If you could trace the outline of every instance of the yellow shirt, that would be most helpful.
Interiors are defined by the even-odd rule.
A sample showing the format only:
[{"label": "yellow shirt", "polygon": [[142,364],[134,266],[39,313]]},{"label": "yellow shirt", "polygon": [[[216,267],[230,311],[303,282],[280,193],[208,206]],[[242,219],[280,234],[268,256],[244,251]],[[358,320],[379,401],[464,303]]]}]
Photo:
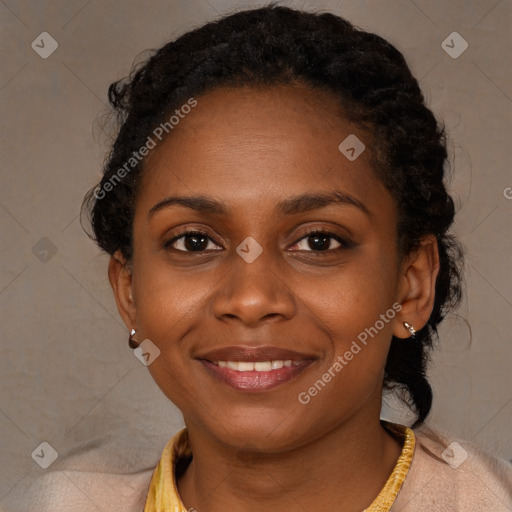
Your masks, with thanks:
[{"label": "yellow shirt", "polygon": [[[153,473],[149,487],[144,512],[188,512],[179,496],[177,488],[175,474],[177,466],[187,466],[192,456],[190,448],[187,429],[184,428],[172,437],[164,448],[160,461]],[[381,420],[385,427],[402,441],[402,451],[392,472],[383,488],[370,506],[362,512],[389,512],[403,484],[413,458],[415,446],[415,435],[411,428]]]}]

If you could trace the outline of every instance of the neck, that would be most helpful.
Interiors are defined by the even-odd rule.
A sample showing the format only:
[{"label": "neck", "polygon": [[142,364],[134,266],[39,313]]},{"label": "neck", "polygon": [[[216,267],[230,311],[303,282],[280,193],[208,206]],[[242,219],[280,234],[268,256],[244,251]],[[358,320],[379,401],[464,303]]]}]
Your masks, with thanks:
[{"label": "neck", "polygon": [[202,431],[187,427],[194,457],[186,472],[178,481],[179,494],[186,508],[203,512],[218,512],[228,510],[247,512],[266,510],[294,511],[298,509],[315,510],[319,507],[344,512],[360,511],[368,507],[382,489],[393,469],[400,454],[401,446],[382,426],[377,415],[372,415],[372,419],[355,417],[309,443],[284,453],[260,453],[233,449],[208,436]]}]

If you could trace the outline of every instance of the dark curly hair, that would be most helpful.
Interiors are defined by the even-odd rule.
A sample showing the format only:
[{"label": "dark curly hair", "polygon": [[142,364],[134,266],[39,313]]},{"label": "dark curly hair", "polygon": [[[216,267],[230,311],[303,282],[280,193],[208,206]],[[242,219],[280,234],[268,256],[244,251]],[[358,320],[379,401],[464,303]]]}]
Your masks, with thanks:
[{"label": "dark curly hair", "polygon": [[134,167],[120,176],[119,171],[147,141],[153,130],[190,99],[220,86],[241,86],[300,84],[333,92],[339,99],[347,120],[354,123],[371,138],[372,167],[395,199],[398,209],[398,247],[401,257],[420,247],[421,238],[432,233],[438,241],[440,268],[436,283],[434,308],[427,324],[416,333],[416,342],[405,342],[393,337],[385,368],[384,387],[396,390],[417,416],[414,426],[421,425],[431,410],[432,390],[426,376],[426,369],[438,326],[448,312],[460,303],[462,291],[463,249],[459,242],[447,232],[454,220],[454,204],[443,183],[447,158],[445,127],[437,123],[433,113],[427,108],[417,80],[413,77],[402,54],[383,38],[355,27],[345,19],[329,13],[309,13],[271,4],[266,7],[236,13],[207,24],[185,34],[156,51],[127,78],[113,83],[109,89],[109,99],[118,116],[119,130],[106,164],[100,184],[86,194],[83,205],[93,229],[93,236],[99,247],[111,254],[119,249],[129,262],[132,255],[132,227],[135,203],[145,160],[132,163]]}]

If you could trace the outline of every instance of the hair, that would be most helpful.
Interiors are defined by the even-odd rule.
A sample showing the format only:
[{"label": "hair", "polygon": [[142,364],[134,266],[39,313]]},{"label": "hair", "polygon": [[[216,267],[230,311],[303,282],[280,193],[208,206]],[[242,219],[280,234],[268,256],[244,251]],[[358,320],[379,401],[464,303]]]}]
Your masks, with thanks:
[{"label": "hair", "polygon": [[[463,250],[461,245],[448,231],[454,220],[455,208],[443,182],[447,157],[445,128],[427,107],[417,81],[412,75],[402,54],[382,37],[362,30],[341,17],[328,13],[310,13],[271,4],[266,7],[239,12],[206,24],[183,35],[154,52],[127,77],[111,84],[109,88],[109,101],[117,114],[118,132],[104,167],[101,182],[86,195],[82,208],[87,214],[93,230],[93,237],[99,247],[111,255],[118,251],[130,262],[133,253],[132,228],[136,201],[146,158],[134,163],[131,159],[147,141],[153,130],[190,99],[222,86],[240,87],[300,84],[334,93],[343,107],[344,117],[364,131],[371,140],[370,152],[373,169],[392,195],[398,208],[397,241],[400,256],[407,255],[418,248],[424,235],[436,235],[441,266],[436,281],[433,311],[426,325],[416,333],[415,340],[403,341],[393,336],[386,363],[383,386],[398,393],[416,415],[415,427],[420,426],[429,414],[432,403],[432,390],[426,375],[431,350],[438,335],[437,328],[447,313],[459,305],[462,292]],[[130,160],[133,167],[120,178],[119,170]]]}]

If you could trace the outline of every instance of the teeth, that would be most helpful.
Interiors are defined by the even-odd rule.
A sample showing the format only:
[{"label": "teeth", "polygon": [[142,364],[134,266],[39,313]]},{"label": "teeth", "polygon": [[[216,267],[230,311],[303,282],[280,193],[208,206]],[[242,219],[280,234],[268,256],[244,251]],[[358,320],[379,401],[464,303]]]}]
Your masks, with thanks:
[{"label": "teeth", "polygon": [[266,361],[264,362],[255,362],[254,365],[254,369],[257,371],[270,371],[272,368],[272,362],[270,361]]},{"label": "teeth", "polygon": [[253,371],[255,366],[256,365],[252,362],[239,362],[237,363],[238,367],[238,371]]},{"label": "teeth", "polygon": [[283,360],[275,360],[273,361],[260,361],[256,362],[232,361],[217,361],[216,364],[220,367],[227,367],[227,368],[243,372],[246,371],[257,371],[261,372],[268,371],[285,367],[297,366],[301,364],[301,361]]}]

